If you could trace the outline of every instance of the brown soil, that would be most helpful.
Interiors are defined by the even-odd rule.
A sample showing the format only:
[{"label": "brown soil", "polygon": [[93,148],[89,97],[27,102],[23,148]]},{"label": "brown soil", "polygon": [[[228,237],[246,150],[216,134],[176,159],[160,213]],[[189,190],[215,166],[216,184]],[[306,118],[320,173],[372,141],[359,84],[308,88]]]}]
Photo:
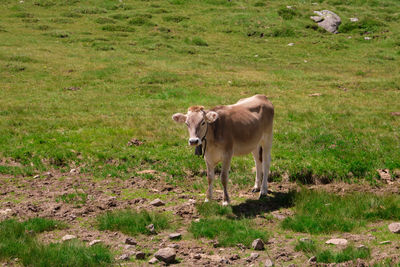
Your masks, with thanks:
[{"label": "brown soil", "polygon": [[[0,221],[13,216],[21,220],[33,217],[47,217],[67,222],[70,228],[40,234],[39,239],[43,242],[59,242],[64,235],[73,234],[86,243],[98,238],[119,255],[124,254],[133,255],[138,251],[147,252],[147,261],[117,261],[117,263],[126,266],[139,266],[146,265],[152,254],[162,247],[172,246],[177,249],[178,266],[223,266],[227,265],[246,266],[261,266],[269,258],[278,266],[288,266],[292,264],[299,266],[310,265],[306,256],[301,252],[294,251],[295,242],[302,237],[309,237],[321,243],[333,237],[345,238],[355,245],[365,244],[369,247],[374,244],[371,260],[344,263],[336,266],[364,266],[387,259],[400,262],[400,241],[384,245],[377,245],[381,240],[373,233],[386,227],[387,222],[378,222],[359,232],[320,236],[315,236],[283,231],[279,226],[280,221],[293,213],[289,204],[286,200],[290,191],[300,188],[296,184],[287,182],[279,183],[269,183],[272,197],[266,202],[257,201],[257,194],[251,193],[251,189],[241,190],[233,186],[230,190],[232,197],[238,197],[247,201],[233,200],[232,208],[235,215],[253,218],[256,224],[266,228],[272,234],[264,251],[257,251],[241,246],[226,248],[215,247],[215,242],[206,239],[194,240],[186,230],[191,222],[199,217],[195,207],[196,202],[203,201],[204,195],[189,189],[168,185],[162,175],[154,175],[162,178],[153,180],[138,178],[133,178],[125,181],[109,178],[100,181],[77,172],[65,174],[54,171],[36,177],[0,177],[0,210],[10,209],[9,213],[0,213]],[[125,240],[128,236],[118,232],[96,230],[94,217],[106,211],[125,208],[167,211],[173,212],[178,228],[173,230],[182,234],[183,240],[170,241],[168,231],[149,236],[134,237],[138,244],[134,246],[125,244]],[[324,185],[313,185],[309,187],[339,194],[355,192],[400,193],[400,178],[389,185],[384,184],[374,187],[364,184],[335,183]],[[87,200],[85,204],[65,203],[59,198],[70,193],[87,193]],[[155,208],[149,204],[151,200],[161,196],[167,205]],[[134,192],[144,189],[148,194],[144,197],[129,197],[129,192]],[[260,253],[258,258],[250,261],[247,257],[254,252]],[[222,192],[216,189],[215,198],[221,200]],[[14,265],[16,262],[11,261],[5,265]],[[270,216],[265,216],[265,212],[269,212]]]}]

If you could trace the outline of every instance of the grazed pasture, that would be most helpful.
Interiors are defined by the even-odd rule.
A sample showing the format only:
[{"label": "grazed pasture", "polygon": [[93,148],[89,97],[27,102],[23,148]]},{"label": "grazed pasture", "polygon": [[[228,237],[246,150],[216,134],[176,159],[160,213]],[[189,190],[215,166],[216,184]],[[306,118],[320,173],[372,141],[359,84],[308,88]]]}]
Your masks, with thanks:
[{"label": "grazed pasture", "polygon": [[[28,259],[34,252],[44,265],[60,264],[63,260],[54,256],[59,250],[66,258],[77,254],[76,265],[120,264],[119,256],[141,250],[146,253],[145,260],[130,259],[127,264],[144,265],[158,248],[174,243],[178,244],[177,264],[186,265],[226,264],[221,257],[235,265],[262,264],[268,257],[278,265],[308,264],[308,258],[315,255],[318,262],[344,262],[350,266],[360,257],[365,263],[387,266],[399,264],[399,238],[387,230],[387,223],[400,220],[399,180],[400,172],[400,116],[391,115],[400,112],[400,3],[395,0],[325,0],[309,1],[211,0],[123,1],[109,0],[2,0],[0,6],[0,229],[0,240],[9,239],[8,243],[0,242],[0,261],[9,264],[33,265]],[[214,203],[202,205],[206,185],[205,164],[187,145],[187,130],[172,122],[171,114],[185,111],[189,105],[199,104],[209,107],[230,103],[257,93],[268,95],[275,107],[274,142],[272,153],[270,199],[260,202],[250,191],[254,177],[252,156],[237,158],[232,161],[230,189],[233,200],[232,208],[224,208]],[[331,9],[343,19],[338,34],[329,34],[316,27],[309,18],[315,10]],[[66,227],[44,227],[39,230],[25,229],[30,217],[45,217],[59,222]],[[249,247],[253,237],[266,241],[266,250],[254,261],[246,261],[252,251]],[[346,238],[351,242],[347,248],[336,248],[323,243],[333,236]],[[387,169],[393,180],[388,184],[380,179],[377,170]],[[58,244],[62,235],[77,234],[76,242]],[[122,244],[128,236],[134,236],[139,243],[131,248]],[[169,241],[168,234],[174,231],[182,232],[182,240]],[[157,235],[150,235],[144,224],[156,224]],[[158,198],[165,202],[165,206],[155,208],[148,203]],[[98,238],[106,244],[88,247],[86,243]],[[299,188],[296,183],[311,184],[312,192]],[[15,251],[13,241],[24,240],[25,245]],[[298,240],[303,237],[313,240],[306,244]],[[220,200],[219,182],[215,199]],[[10,231],[15,233],[15,240],[8,237]],[[361,243],[367,247],[363,251],[357,248]],[[226,228],[237,234],[227,235]],[[229,259],[236,253],[240,259]],[[129,229],[129,222],[138,224]],[[370,193],[355,195],[354,191]],[[350,22],[356,16],[359,22]]]}]

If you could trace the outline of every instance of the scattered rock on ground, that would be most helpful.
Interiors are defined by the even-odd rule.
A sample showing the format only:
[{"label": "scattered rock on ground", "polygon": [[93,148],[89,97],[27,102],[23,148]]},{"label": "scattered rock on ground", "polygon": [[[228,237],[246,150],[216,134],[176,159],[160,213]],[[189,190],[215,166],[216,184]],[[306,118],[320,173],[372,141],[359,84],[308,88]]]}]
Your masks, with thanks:
[{"label": "scattered rock on ground", "polygon": [[130,256],[127,254],[123,254],[116,259],[118,260],[122,260],[126,261],[130,260]]},{"label": "scattered rock on ground", "polygon": [[350,18],[350,21],[353,22],[357,22],[360,20],[358,18],[354,17],[355,18]]},{"label": "scattered rock on ground", "polygon": [[129,142],[128,140],[127,146],[139,146],[143,144],[143,142],[135,138],[131,139]]},{"label": "scattered rock on ground", "polygon": [[174,249],[172,248],[164,248],[159,250],[153,255],[157,258],[157,259],[164,262],[168,264],[173,262],[175,261],[176,253]]},{"label": "scattered rock on ground", "polygon": [[149,233],[155,234],[156,233],[155,229],[154,224],[151,224],[145,227],[151,232]]},{"label": "scattered rock on ground", "polygon": [[68,235],[63,236],[62,239],[63,242],[67,241],[78,238],[74,235],[66,234]]},{"label": "scattered rock on ground", "polygon": [[232,255],[229,259],[233,261],[240,259],[240,256],[237,254],[233,254],[235,255]]},{"label": "scattered rock on ground", "polygon": [[252,243],[252,248],[255,250],[264,250],[264,242],[260,239],[255,239]]},{"label": "scattered rock on ground", "polygon": [[151,264],[156,264],[158,262],[157,258],[154,257],[150,259],[148,263]]},{"label": "scattered rock on ground", "polygon": [[389,170],[390,169],[379,169],[377,170],[381,179],[382,180],[387,182],[387,181],[391,180],[391,176]]},{"label": "scattered rock on ground", "polygon": [[264,267],[270,267],[274,266],[274,263],[269,259],[267,259],[264,264]]},{"label": "scattered rock on ground", "polygon": [[325,243],[327,244],[340,245],[347,245],[348,241],[346,239],[334,238],[336,239],[331,239],[326,241]]},{"label": "scattered rock on ground", "polygon": [[104,242],[101,240],[96,239],[98,240],[94,240],[90,242],[89,241],[89,246],[92,246],[96,244]]},{"label": "scattered rock on ground", "polygon": [[135,254],[136,259],[140,260],[145,259],[146,254],[144,252],[140,251]]},{"label": "scattered rock on ground", "polygon": [[311,256],[313,257],[309,258],[308,262],[311,263],[313,263],[317,261],[317,260],[316,256]]},{"label": "scattered rock on ground", "polygon": [[193,257],[193,259],[197,259],[197,260],[201,259],[202,255],[201,257],[201,254],[195,254]]},{"label": "scattered rock on ground", "polygon": [[259,254],[257,253],[251,253],[251,254],[246,260],[246,261],[251,262],[255,260],[259,257]]},{"label": "scattered rock on ground", "polygon": [[339,16],[333,12],[328,10],[324,10],[320,11],[315,11],[313,12],[319,16],[311,16],[310,18],[319,24],[317,25],[332,33],[338,33],[338,28],[341,23],[341,20]]},{"label": "scattered rock on ground", "polygon": [[390,225],[388,227],[390,231],[394,233],[400,233],[400,222],[396,222],[389,224]]},{"label": "scattered rock on ground", "polygon": [[8,208],[7,209],[1,210],[0,211],[0,215],[6,215],[12,212],[12,210]]},{"label": "scattered rock on ground", "polygon": [[289,43],[288,46],[294,46],[294,43]]},{"label": "scattered rock on ground", "polygon": [[323,94],[319,93],[313,93],[308,95],[311,97],[320,96]]},{"label": "scattered rock on ground", "polygon": [[181,234],[179,233],[172,233],[169,235],[169,239],[173,240],[180,239],[181,238]]},{"label": "scattered rock on ground", "polygon": [[160,206],[164,206],[165,204],[163,201],[157,198],[157,199],[154,200],[150,202],[150,205],[156,206],[156,207]]},{"label": "scattered rock on ground", "polygon": [[391,112],[391,115],[394,116],[400,116],[400,112]]},{"label": "scattered rock on ground", "polygon": [[387,241],[383,241],[378,244],[380,244],[384,245],[385,244],[389,244],[392,242],[389,240],[385,240]]},{"label": "scattered rock on ground", "polygon": [[133,238],[126,238],[125,243],[125,244],[132,245],[137,245],[136,239],[135,241]]}]

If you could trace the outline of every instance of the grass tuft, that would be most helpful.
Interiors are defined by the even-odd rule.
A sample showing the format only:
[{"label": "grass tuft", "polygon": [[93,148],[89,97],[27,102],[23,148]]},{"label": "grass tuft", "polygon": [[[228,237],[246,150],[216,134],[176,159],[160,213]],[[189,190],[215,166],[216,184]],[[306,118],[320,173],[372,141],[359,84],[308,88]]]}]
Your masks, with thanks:
[{"label": "grass tuft", "polygon": [[367,221],[374,221],[382,219],[387,220],[400,220],[400,197],[395,195],[378,196],[373,194],[363,193],[364,194],[356,193],[351,195],[339,196],[325,192],[305,190],[305,189],[296,195],[294,202],[296,214],[292,217],[288,217],[282,222],[282,226],[286,229],[292,229],[293,231],[311,233],[315,234],[320,233],[330,233],[336,231],[345,232],[349,232],[357,227],[365,225]]},{"label": "grass tuft", "polygon": [[317,247],[314,241],[312,240],[307,239],[305,240],[299,240],[295,247],[295,251],[301,251],[306,253],[307,254],[315,253],[317,251]]},{"label": "grass tuft", "polygon": [[198,210],[199,214],[205,217],[218,216],[216,215],[225,216],[223,215],[231,216],[233,215],[231,206],[223,206],[218,203],[214,201],[211,201],[211,202],[196,204],[197,212]]},{"label": "grass tuft", "polygon": [[234,246],[240,243],[248,247],[249,247],[254,239],[260,238],[264,241],[267,241],[268,236],[267,232],[260,230],[255,229],[251,227],[251,221],[246,219],[240,220],[235,220],[220,218],[205,218],[207,219],[202,219],[198,222],[192,222],[189,231],[193,234],[195,238],[205,237],[211,239],[217,239],[220,246],[226,247],[229,246]]},{"label": "grass tuft", "polygon": [[333,252],[329,250],[325,250],[318,253],[317,252],[316,259],[317,257],[317,262],[326,263],[338,263],[359,259],[366,259],[370,257],[370,249],[365,247],[356,249],[352,246],[348,246],[348,247],[338,252]]},{"label": "grass tuft", "polygon": [[139,212],[134,211],[130,210],[120,210],[118,211],[108,212],[104,214],[97,217],[98,227],[101,230],[107,230],[120,231],[123,233],[131,235],[146,234],[150,234],[152,233],[145,227],[151,224],[153,224],[156,231],[158,231],[169,228],[170,226],[168,218],[165,214],[159,213],[150,213],[144,210]]}]

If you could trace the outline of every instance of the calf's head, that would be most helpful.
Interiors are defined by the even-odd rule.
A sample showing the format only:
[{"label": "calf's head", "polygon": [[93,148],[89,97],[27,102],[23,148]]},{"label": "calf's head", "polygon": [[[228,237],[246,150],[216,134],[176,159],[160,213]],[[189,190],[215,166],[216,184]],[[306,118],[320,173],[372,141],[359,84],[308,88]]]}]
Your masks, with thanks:
[{"label": "calf's head", "polygon": [[187,114],[177,113],[172,116],[173,120],[178,123],[184,123],[187,125],[189,134],[189,145],[193,146],[197,146],[202,144],[202,140],[205,136],[207,131],[207,124],[212,123],[216,121],[218,117],[217,113],[213,111],[205,111],[203,106],[193,106],[188,109]]}]

